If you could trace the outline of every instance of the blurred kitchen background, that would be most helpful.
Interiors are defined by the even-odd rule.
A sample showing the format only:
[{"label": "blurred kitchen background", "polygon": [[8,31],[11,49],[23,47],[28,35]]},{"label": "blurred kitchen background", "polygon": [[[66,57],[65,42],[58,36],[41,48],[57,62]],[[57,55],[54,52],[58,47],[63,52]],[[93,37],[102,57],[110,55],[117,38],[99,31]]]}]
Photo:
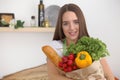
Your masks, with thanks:
[{"label": "blurred kitchen background", "polygon": [[[120,0],[43,0],[45,7],[46,9],[48,6],[55,5],[62,7],[61,6],[68,3],[74,3],[80,6],[81,10],[82,9],[85,16],[86,21],[88,29],[90,36],[95,37],[100,39],[106,43],[109,51],[110,52],[110,56],[107,57],[107,60],[115,76],[118,76],[116,77],[120,78],[120,71],[119,66],[120,68],[120,61],[119,63],[120,57],[119,59],[120,53],[119,47],[120,43],[120,18]],[[1,78],[6,75],[10,74],[29,68],[35,67],[42,64],[46,63],[46,57],[43,53],[41,49],[41,45],[42,46],[49,43],[52,39],[53,35],[54,32],[0,32],[0,78]],[[33,15],[36,17],[36,23],[38,20],[38,5],[40,1],[38,0],[0,0],[0,13],[14,13],[15,15],[15,19],[18,20],[20,19],[21,20],[25,21],[24,27],[30,27],[30,20]],[[51,26],[54,27],[56,26]]]}]

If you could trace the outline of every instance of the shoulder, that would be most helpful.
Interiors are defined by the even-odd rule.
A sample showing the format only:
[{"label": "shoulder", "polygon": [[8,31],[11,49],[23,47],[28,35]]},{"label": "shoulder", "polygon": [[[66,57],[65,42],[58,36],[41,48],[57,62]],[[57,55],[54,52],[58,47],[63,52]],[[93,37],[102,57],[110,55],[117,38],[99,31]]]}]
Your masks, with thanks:
[{"label": "shoulder", "polygon": [[61,57],[62,55],[63,42],[59,40],[54,40],[52,41],[48,44],[48,45],[52,47]]},{"label": "shoulder", "polygon": [[59,48],[62,47],[63,43],[59,40],[54,40],[52,41],[48,44],[48,45]]}]

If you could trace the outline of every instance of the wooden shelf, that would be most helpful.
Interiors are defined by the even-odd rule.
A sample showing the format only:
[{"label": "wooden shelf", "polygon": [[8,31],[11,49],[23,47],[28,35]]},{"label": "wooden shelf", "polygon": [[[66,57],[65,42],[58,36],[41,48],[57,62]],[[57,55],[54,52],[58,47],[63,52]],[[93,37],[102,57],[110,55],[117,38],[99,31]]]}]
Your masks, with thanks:
[{"label": "wooden shelf", "polygon": [[14,29],[7,27],[0,27],[0,32],[54,32],[55,30],[55,28],[50,27],[52,28],[44,28],[40,27],[34,28],[29,28],[25,27],[27,28],[22,28]]}]

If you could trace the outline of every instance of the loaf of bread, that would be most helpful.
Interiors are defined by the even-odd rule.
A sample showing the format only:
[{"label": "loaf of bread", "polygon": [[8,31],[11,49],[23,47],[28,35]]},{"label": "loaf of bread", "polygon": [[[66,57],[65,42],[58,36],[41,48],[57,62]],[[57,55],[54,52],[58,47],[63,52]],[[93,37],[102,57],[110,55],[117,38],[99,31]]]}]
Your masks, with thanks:
[{"label": "loaf of bread", "polygon": [[58,67],[58,64],[61,60],[61,58],[57,53],[51,46],[46,45],[42,47],[42,50],[45,54],[53,63],[54,64]]}]

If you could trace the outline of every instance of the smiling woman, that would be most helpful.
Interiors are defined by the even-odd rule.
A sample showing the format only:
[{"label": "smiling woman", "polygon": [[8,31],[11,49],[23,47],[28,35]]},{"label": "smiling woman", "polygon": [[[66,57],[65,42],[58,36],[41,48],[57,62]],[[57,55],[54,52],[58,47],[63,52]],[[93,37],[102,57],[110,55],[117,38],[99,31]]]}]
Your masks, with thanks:
[{"label": "smiling woman", "polygon": [[[44,57],[41,50],[38,50],[40,49],[36,47],[38,47],[46,43],[46,42],[50,42],[54,32],[55,28],[54,26],[51,28],[29,28],[30,26],[30,20],[32,15],[34,15],[36,18],[36,23],[38,20],[38,8],[39,0],[0,0],[0,13],[14,13],[15,15],[16,20],[20,19],[25,21],[25,25],[24,23],[25,28],[14,29],[7,27],[0,27],[0,74],[0,78],[10,73],[17,72],[15,71],[20,71],[21,69],[25,69],[29,67],[33,67],[44,62],[45,62],[46,59],[43,59]],[[55,0],[47,1],[49,0],[44,0],[45,7],[46,9],[51,5],[57,5],[61,7],[62,7],[63,4],[68,3],[74,3],[79,5],[82,9],[85,14],[85,17],[87,21],[88,31],[89,32],[91,36],[100,38],[101,39],[107,43],[109,52],[110,52],[110,56],[107,57],[107,61],[108,61],[112,69],[115,76],[120,79],[120,73],[119,68],[120,64],[118,63],[117,63],[120,58],[119,59],[120,53],[119,47],[120,43],[120,34],[119,36],[120,30],[119,32],[120,28],[120,0],[61,0]],[[20,43],[24,42],[23,47]],[[50,16],[49,14],[49,17],[52,17],[53,14]],[[61,51],[62,49],[63,48],[58,49]],[[25,61],[23,57],[27,57],[25,59]],[[19,66],[19,64],[22,64],[22,66]],[[54,13],[56,15],[53,11],[52,13]],[[23,49],[23,50],[21,49],[22,47]],[[54,18],[49,18],[52,19]],[[10,47],[13,46],[15,47]],[[36,55],[37,52],[37,57]],[[28,49],[28,53],[27,51]],[[15,57],[15,61],[14,59]]]}]

